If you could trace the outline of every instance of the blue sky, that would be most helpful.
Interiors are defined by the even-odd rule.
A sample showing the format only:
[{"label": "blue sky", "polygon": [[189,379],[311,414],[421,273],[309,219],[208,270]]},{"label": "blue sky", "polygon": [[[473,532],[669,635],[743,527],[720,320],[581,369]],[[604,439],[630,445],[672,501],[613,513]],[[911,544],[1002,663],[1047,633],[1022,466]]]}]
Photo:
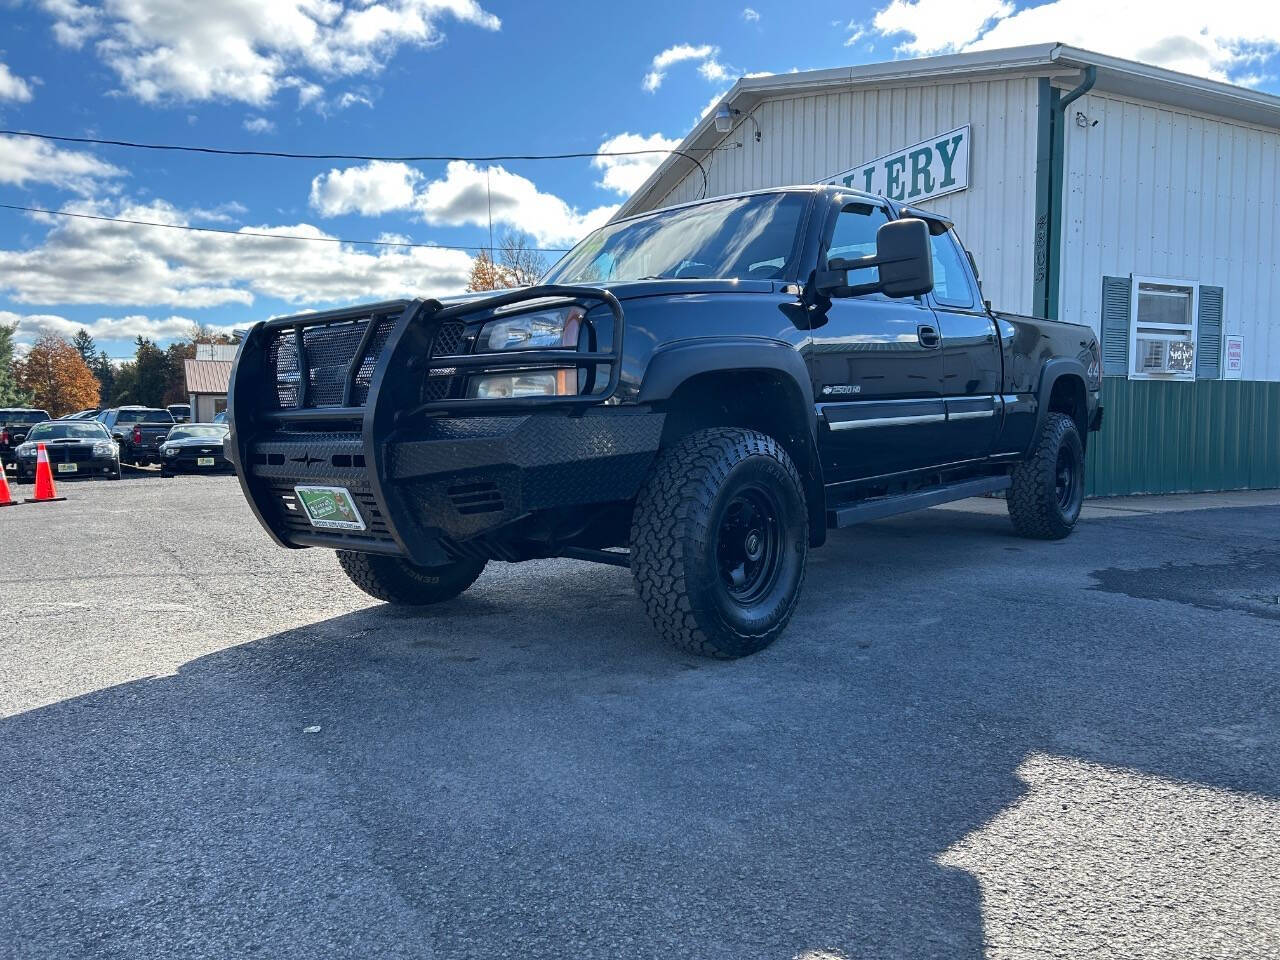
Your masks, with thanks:
[{"label": "blue sky", "polygon": [[[71,135],[272,150],[382,154],[556,152],[674,145],[718,95],[742,74],[820,68],[967,49],[1057,40],[1276,92],[1280,13],[1247,0],[1225,0],[1208,8],[1183,2],[1062,0],[1030,5],[1000,0],[874,0],[858,3],[765,2],[515,3],[496,0],[111,0],[102,5],[60,0],[0,2],[0,127]],[[547,247],[566,247],[607,216],[645,176],[646,161],[401,165],[219,158],[61,145],[0,136],[0,203],[229,229],[246,228],[304,235],[477,245],[489,242],[479,201],[487,182],[496,202],[497,233],[523,229]],[[229,328],[258,318],[349,301],[453,292],[466,282],[467,252],[245,239],[0,211],[0,320],[19,323],[19,341],[86,325],[112,356],[128,356],[140,331],[165,342],[197,323]]]}]

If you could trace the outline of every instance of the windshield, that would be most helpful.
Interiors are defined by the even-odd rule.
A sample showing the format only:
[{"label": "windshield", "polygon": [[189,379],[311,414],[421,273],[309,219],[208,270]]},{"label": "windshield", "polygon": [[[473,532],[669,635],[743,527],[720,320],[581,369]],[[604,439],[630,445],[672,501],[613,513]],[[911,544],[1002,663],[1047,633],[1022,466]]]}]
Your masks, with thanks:
[{"label": "windshield", "polygon": [[790,192],[737,197],[664,211],[600,228],[577,245],[545,276],[543,283],[570,284],[651,279],[786,279],[790,274],[799,225],[810,194]]},{"label": "windshield", "polygon": [[121,410],[117,419],[117,423],[167,423],[171,425],[174,421],[172,415],[166,410]]},{"label": "windshield", "polygon": [[191,438],[210,438],[221,439],[227,435],[229,429],[219,426],[194,426],[190,427],[179,427],[172,429],[168,435],[168,440],[177,440]]},{"label": "windshield", "polygon": [[100,423],[88,421],[49,421],[33,426],[27,435],[28,442],[45,441],[64,439],[93,440],[110,439],[110,435]]}]

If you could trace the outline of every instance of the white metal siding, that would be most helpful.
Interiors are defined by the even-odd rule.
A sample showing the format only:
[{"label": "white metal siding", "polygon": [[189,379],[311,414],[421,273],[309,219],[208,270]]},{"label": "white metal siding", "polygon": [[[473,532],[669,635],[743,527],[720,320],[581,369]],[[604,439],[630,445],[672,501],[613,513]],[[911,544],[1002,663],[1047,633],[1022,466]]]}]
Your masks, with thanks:
[{"label": "white metal siding", "polygon": [[[743,142],[742,148],[717,148],[704,161],[709,177],[708,197],[760,188],[821,181],[851,167],[967,123],[971,125],[969,189],[923,204],[953,219],[962,238],[979,262],[985,295],[998,309],[1029,313],[1032,307],[1036,142],[1038,95],[1035,77],[985,81],[871,88],[771,100],[759,104],[753,114],[763,133],[762,143],[753,142],[754,127],[748,119],[726,142]],[[654,206],[697,199],[703,183],[696,171]]]},{"label": "white metal siding", "polygon": [[[1099,327],[1102,277],[1134,274],[1196,281],[1224,287],[1223,334],[1245,336],[1244,379],[1279,380],[1280,372],[1280,261],[1276,249],[1280,220],[1280,133],[1116,97],[1090,94],[1068,108],[1065,167],[1067,183],[1059,308],[1060,317]],[[1098,126],[1078,127],[1073,118],[1078,110]]]}]

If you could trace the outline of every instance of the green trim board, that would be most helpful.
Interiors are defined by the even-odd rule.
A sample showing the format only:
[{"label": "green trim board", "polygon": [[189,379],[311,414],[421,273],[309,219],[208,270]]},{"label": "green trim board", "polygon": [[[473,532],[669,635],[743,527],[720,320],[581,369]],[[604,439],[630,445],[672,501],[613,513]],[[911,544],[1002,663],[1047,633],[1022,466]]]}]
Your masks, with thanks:
[{"label": "green trim board", "polygon": [[1052,209],[1051,198],[1051,154],[1053,115],[1058,96],[1047,77],[1041,77],[1038,82],[1037,149],[1035,172],[1035,223],[1033,252],[1033,315],[1048,316],[1048,282]]},{"label": "green trim board", "polygon": [[1101,432],[1089,435],[1087,495],[1094,496],[1175,493],[1280,488],[1280,382],[1208,380],[1191,381],[1129,380],[1123,377],[1105,377],[1103,386],[1104,420]]}]

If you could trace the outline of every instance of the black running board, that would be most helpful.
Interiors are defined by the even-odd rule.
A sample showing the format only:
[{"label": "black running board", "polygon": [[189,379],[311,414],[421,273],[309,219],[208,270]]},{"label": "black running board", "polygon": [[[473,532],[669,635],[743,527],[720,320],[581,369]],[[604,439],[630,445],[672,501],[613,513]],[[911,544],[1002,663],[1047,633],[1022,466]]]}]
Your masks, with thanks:
[{"label": "black running board", "polygon": [[882,497],[839,505],[827,510],[828,528],[841,528],[931,507],[945,503],[1005,490],[1012,484],[1009,476],[996,476],[973,479],[946,484],[899,495]]}]

